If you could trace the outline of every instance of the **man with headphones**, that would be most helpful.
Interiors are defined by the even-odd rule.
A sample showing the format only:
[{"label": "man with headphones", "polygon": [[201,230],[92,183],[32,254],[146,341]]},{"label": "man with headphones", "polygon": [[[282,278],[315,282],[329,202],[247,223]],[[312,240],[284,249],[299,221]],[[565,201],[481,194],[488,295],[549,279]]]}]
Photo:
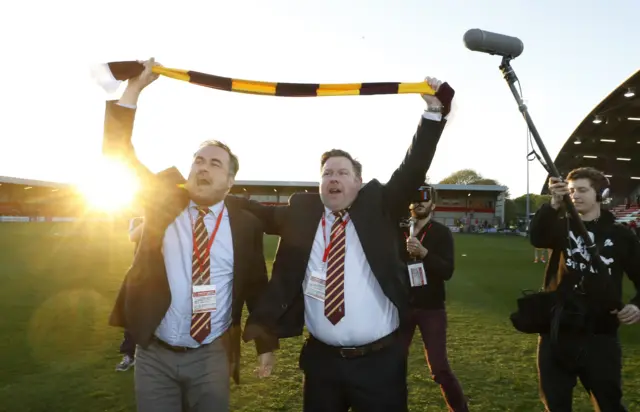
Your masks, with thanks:
[{"label": "man with headphones", "polygon": [[545,285],[549,284],[547,290],[560,290],[584,294],[589,303],[592,295],[601,290],[588,286],[598,284],[597,271],[591,261],[591,255],[577,229],[576,224],[563,208],[563,196],[568,194],[595,244],[607,269],[617,298],[622,301],[623,271],[635,285],[636,295],[619,311],[613,311],[590,304],[586,306],[583,328],[578,331],[569,332],[561,327],[556,339],[551,339],[550,334],[541,334],[538,347],[538,364],[541,398],[548,412],[572,411],[573,390],[578,378],[591,397],[596,411],[627,411],[622,402],[621,373],[622,367],[620,343],[618,337],[618,325],[623,324],[628,325],[640,322],[640,243],[628,230],[616,223],[614,215],[601,207],[602,200],[608,196],[609,181],[603,173],[591,167],[583,167],[573,170],[567,175],[566,182],[551,177],[549,185],[551,201],[539,209],[531,223],[530,239],[533,247],[553,249],[545,277]]},{"label": "man with headphones", "polygon": [[452,278],[454,270],[454,239],[448,227],[432,219],[437,200],[437,193],[434,188],[425,183],[415,194],[410,207],[410,219],[401,223],[399,232],[401,249],[400,253],[407,264],[410,288],[410,312],[407,321],[400,328],[400,337],[408,352],[417,325],[421,331],[425,355],[433,380],[439,384],[449,410],[456,412],[468,412],[467,401],[460,384],[449,364],[446,345],[447,329],[447,316],[445,308],[445,282]]}]

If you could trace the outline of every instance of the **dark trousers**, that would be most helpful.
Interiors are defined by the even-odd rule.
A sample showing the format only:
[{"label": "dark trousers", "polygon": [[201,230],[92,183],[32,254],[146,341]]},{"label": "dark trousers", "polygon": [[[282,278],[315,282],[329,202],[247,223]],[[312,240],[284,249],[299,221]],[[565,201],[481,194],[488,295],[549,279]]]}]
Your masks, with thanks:
[{"label": "dark trousers", "polygon": [[450,366],[448,359],[446,346],[447,328],[447,315],[444,309],[427,310],[423,309],[413,309],[407,322],[402,327],[401,336],[407,355],[416,327],[419,327],[423,340],[425,357],[430,370],[432,379],[439,384],[446,403],[450,411],[468,411],[467,403],[461,386]]},{"label": "dark trousers", "polygon": [[407,371],[404,350],[399,340],[395,339],[389,346],[359,357],[345,358],[314,339],[310,339],[305,342],[300,357],[300,366],[304,373],[303,412],[347,412],[351,406],[353,412],[407,412]]},{"label": "dark trousers", "polygon": [[126,330],[124,331],[123,340],[120,346],[120,353],[124,355],[127,355],[133,358],[135,354],[136,346],[136,345],[130,333]]},{"label": "dark trousers", "polygon": [[603,412],[627,412],[622,402],[621,374],[622,364],[622,357],[620,344],[617,335],[594,335],[589,337],[569,338],[560,337],[562,344],[558,352],[558,346],[554,348],[548,335],[542,335],[539,340],[538,349],[538,368],[541,399],[548,412],[572,412],[573,389],[579,379],[591,398],[595,410]]}]

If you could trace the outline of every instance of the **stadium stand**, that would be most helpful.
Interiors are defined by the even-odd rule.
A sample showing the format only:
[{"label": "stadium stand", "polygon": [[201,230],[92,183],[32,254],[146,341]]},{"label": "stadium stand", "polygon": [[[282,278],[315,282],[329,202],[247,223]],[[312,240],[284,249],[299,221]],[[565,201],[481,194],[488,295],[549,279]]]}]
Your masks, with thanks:
[{"label": "stadium stand", "polygon": [[[631,221],[640,219],[640,96],[640,69],[618,86],[595,107],[576,128],[560,150],[555,160],[556,167],[564,177],[572,169],[583,166],[592,166],[604,172],[610,180],[612,200],[609,207],[616,215],[619,221]],[[542,194],[548,194],[548,178],[542,189]]]},{"label": "stadium stand", "polygon": [[0,216],[22,217],[31,220],[41,216],[72,216],[80,213],[80,205],[74,199],[78,197],[74,188],[69,185],[58,183],[10,177],[0,177]]},{"label": "stadium stand", "polygon": [[[105,218],[105,216],[91,211],[79,190],[71,184],[56,183],[8,177],[0,177],[0,221],[56,221],[83,218]],[[482,226],[486,228],[504,225],[505,199],[506,187],[494,185],[438,185],[433,185],[438,191],[438,205],[434,215],[435,219],[456,231]],[[280,205],[286,204],[293,193],[318,191],[318,182],[278,181],[244,181],[238,180],[230,194],[247,197],[265,204]],[[135,204],[125,210],[118,211],[115,217],[124,218],[136,216],[139,212]]]}]

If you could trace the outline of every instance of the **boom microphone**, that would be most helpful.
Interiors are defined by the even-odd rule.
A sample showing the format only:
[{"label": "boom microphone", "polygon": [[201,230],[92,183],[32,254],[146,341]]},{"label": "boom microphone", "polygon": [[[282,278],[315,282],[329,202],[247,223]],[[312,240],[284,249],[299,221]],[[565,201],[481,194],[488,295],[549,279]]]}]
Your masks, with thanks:
[{"label": "boom microphone", "polygon": [[470,29],[464,34],[463,39],[464,44],[469,50],[491,54],[514,59],[519,56],[523,51],[524,46],[522,41],[518,38],[476,29]]}]

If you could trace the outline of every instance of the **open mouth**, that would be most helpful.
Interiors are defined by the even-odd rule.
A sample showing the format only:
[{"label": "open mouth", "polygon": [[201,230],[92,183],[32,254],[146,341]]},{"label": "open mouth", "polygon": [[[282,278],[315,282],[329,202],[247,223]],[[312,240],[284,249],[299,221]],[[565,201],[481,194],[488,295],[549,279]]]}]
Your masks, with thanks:
[{"label": "open mouth", "polygon": [[343,192],[340,189],[336,188],[330,188],[329,191],[330,194],[338,194]]},{"label": "open mouth", "polygon": [[211,185],[211,183],[208,179],[204,178],[197,178],[196,181],[196,185],[199,187],[203,186],[207,186]]}]

